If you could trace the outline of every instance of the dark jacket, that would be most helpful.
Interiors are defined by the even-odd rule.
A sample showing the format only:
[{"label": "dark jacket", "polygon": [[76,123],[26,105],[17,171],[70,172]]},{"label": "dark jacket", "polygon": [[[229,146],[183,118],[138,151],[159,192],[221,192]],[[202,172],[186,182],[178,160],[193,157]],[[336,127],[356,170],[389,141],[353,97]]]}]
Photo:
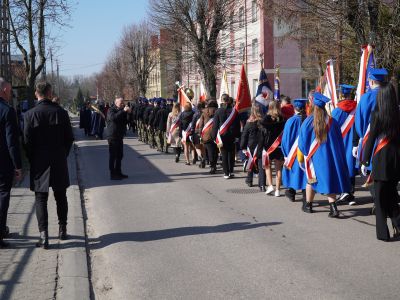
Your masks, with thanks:
[{"label": "dark jacket", "polygon": [[[225,108],[219,108],[215,113],[214,118],[214,122],[212,132],[212,139],[215,140],[217,136],[218,132],[218,131],[223,124],[228,118],[231,113],[233,108],[232,107],[229,107]],[[236,117],[226,133],[221,136],[223,144],[233,144],[236,138],[239,138],[240,134],[240,121],[238,117],[237,115]]]},{"label": "dark jacket", "polygon": [[372,160],[372,176],[374,180],[385,181],[400,181],[400,138],[391,141],[384,147],[373,157],[374,146],[376,140],[380,141],[380,133],[377,129],[375,125],[375,115],[374,111],[371,115],[371,126],[370,130],[369,137],[366,144],[363,156],[364,160],[362,163],[367,166],[369,166]]},{"label": "dark jacket", "polygon": [[244,127],[241,137],[240,143],[240,147],[242,150],[246,150],[248,146],[253,155],[253,150],[257,147],[258,143],[258,138],[259,128],[258,123],[259,122],[255,121],[253,122],[247,122],[245,126]]},{"label": "dark jacket", "polygon": [[35,107],[25,113],[24,121],[24,140],[30,165],[30,187],[32,191],[39,192],[48,192],[50,186],[55,190],[62,190],[68,187],[70,183],[68,171],[67,158],[74,139],[70,120],[67,112],[57,104],[49,100],[41,100]]},{"label": "dark jacket", "polygon": [[143,115],[143,120],[144,124],[149,125],[150,125],[149,123],[149,119],[152,112],[154,108],[152,105],[147,105],[145,109]]},{"label": "dark jacket", "polygon": [[110,140],[119,140],[123,139],[123,138],[126,133],[126,126],[128,121],[127,114],[124,110],[125,109],[120,109],[115,106],[114,106],[109,109],[107,120],[107,139]]},{"label": "dark jacket", "polygon": [[161,131],[162,132],[166,132],[167,122],[169,112],[167,108],[166,107],[162,107],[157,113],[155,120],[155,128]]},{"label": "dark jacket", "polygon": [[194,112],[192,111],[183,111],[180,115],[179,119],[180,121],[180,137],[182,137],[182,131],[185,131],[188,127],[192,121],[193,120]]},{"label": "dark jacket", "polygon": [[10,176],[15,169],[21,169],[21,160],[19,142],[19,132],[17,122],[16,114],[14,109],[4,100],[0,97],[0,175],[6,175]]},{"label": "dark jacket", "polygon": [[156,126],[156,122],[155,124],[157,114],[160,109],[160,107],[159,106],[155,106],[149,116],[149,124],[154,130]]},{"label": "dark jacket", "polygon": [[[259,121],[258,147],[257,156],[261,157],[263,149],[268,150],[278,137],[283,131],[285,123],[283,117],[278,120],[273,120],[270,115],[266,115],[263,120]],[[270,159],[282,159],[283,155],[280,146],[270,155]]]}]

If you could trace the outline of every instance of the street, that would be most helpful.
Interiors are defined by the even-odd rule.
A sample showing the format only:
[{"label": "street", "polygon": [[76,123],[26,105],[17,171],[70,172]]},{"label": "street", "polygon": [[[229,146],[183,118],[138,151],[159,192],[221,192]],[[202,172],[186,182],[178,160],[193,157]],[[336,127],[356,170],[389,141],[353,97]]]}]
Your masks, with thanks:
[{"label": "street", "polygon": [[300,193],[295,204],[283,197],[269,197],[259,192],[257,187],[248,188],[238,165],[235,179],[224,180],[221,174],[209,175],[207,169],[200,169],[196,166],[185,166],[183,162],[176,164],[173,155],[161,154],[141,143],[131,136],[125,139],[123,166],[123,172],[130,176],[127,180],[110,182],[108,168],[108,149],[106,141],[84,140],[79,131],[77,140],[79,172],[84,191],[90,249],[93,288],[96,299],[379,299],[398,299],[399,267],[399,257],[398,242],[384,243],[375,239],[375,218],[369,215],[371,205],[367,191],[358,191],[356,195],[360,204],[356,206],[339,206],[342,215],[341,219],[328,219],[329,208],[319,195],[314,215],[306,214],[301,211]]}]

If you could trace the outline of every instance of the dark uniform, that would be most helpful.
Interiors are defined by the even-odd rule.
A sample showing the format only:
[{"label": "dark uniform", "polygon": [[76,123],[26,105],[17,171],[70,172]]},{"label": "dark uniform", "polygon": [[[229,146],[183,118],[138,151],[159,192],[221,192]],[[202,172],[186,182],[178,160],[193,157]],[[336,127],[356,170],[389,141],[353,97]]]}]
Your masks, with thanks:
[{"label": "dark uniform", "polygon": [[157,148],[162,152],[165,150],[166,153],[168,153],[168,147],[166,139],[166,133],[167,121],[169,112],[166,106],[164,101],[162,101],[160,107],[160,108],[157,113],[155,120],[155,126],[158,132],[157,139]]},{"label": "dark uniform", "polygon": [[14,175],[14,170],[21,169],[21,161],[18,137],[19,133],[15,111],[4,99],[0,98],[0,177],[0,247],[3,243],[2,241],[6,234],[6,228],[7,214],[9,206],[11,186]]},{"label": "dark uniform", "polygon": [[156,122],[156,116],[160,108],[159,106],[161,101],[159,100],[161,99],[156,99],[154,102],[154,106],[149,116],[150,136],[150,147],[152,148],[156,148],[156,138],[158,134],[158,130],[156,127],[155,120]]},{"label": "dark uniform", "polygon": [[144,134],[145,138],[145,143],[150,144],[151,141],[149,140],[151,139],[149,125],[149,118],[153,109],[153,101],[149,101],[149,105],[146,106],[143,113]]},{"label": "dark uniform", "polygon": [[47,238],[48,226],[48,219],[47,204],[49,188],[52,187],[57,206],[57,211],[60,228],[60,231],[67,226],[68,202],[67,204],[66,190],[70,185],[67,160],[68,155],[74,140],[70,120],[67,112],[57,104],[47,99],[43,99],[33,108],[25,113],[24,139],[28,158],[30,162],[30,189],[35,192],[36,206],[36,213],[40,232],[42,238],[44,233]]}]

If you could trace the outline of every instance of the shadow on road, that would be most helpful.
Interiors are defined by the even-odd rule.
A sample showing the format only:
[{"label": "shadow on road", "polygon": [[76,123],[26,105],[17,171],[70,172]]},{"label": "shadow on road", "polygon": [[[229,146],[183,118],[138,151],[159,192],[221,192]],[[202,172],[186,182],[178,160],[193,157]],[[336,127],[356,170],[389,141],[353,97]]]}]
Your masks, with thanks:
[{"label": "shadow on road", "polygon": [[240,222],[236,223],[232,223],[213,226],[198,226],[174,228],[152,231],[134,232],[112,233],[101,236],[95,239],[90,239],[90,249],[101,249],[113,244],[130,241],[135,242],[144,242],[160,240],[181,237],[187,236],[220,233],[225,233],[235,231],[247,230],[252,229],[282,224],[282,222],[257,223],[253,224],[249,222]]}]

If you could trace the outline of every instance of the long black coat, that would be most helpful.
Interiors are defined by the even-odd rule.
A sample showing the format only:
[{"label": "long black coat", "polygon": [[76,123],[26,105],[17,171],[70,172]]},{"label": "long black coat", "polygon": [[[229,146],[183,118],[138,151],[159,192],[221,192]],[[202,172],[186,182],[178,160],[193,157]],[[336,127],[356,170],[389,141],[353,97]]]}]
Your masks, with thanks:
[{"label": "long black coat", "polygon": [[[219,108],[215,113],[214,117],[214,121],[212,131],[212,139],[215,140],[217,136],[218,132],[218,131],[223,124],[228,118],[231,113],[233,108],[232,107],[229,107],[225,108]],[[225,134],[221,136],[222,142],[225,144],[233,144],[235,140],[235,139],[240,137],[240,121],[238,116],[236,116],[233,122]]]},{"label": "long black coat", "polygon": [[114,106],[109,109],[109,111],[107,117],[107,129],[106,136],[108,140],[122,140],[124,136],[126,133],[126,126],[128,121],[127,114],[124,110],[125,109],[116,108],[118,107]]},{"label": "long black coat", "polygon": [[67,157],[69,153],[74,139],[70,120],[67,112],[57,104],[47,100],[41,100],[35,107],[25,113],[24,121],[24,140],[30,164],[30,187],[32,191],[39,192],[48,192],[50,186],[55,190],[61,190],[66,188],[70,185],[67,161]]},{"label": "long black coat", "polygon": [[246,150],[248,146],[253,155],[253,150],[257,147],[258,143],[259,126],[257,121],[252,121],[254,122],[247,122],[245,126],[244,127],[241,137],[240,143],[240,147],[242,150]]},{"label": "long black coat", "polygon": [[12,107],[8,105],[6,101],[0,98],[0,175],[10,176],[15,169],[21,169],[21,161],[19,145],[19,133],[15,111]]},{"label": "long black coat", "polygon": [[374,111],[371,116],[371,125],[369,137],[365,147],[363,158],[365,159],[362,163],[368,166],[372,162],[372,176],[374,180],[387,181],[400,181],[400,139],[395,140],[397,141],[392,141],[384,147],[374,156],[373,155],[374,146],[377,139],[379,140],[379,131],[374,124],[375,124],[375,120]]}]

